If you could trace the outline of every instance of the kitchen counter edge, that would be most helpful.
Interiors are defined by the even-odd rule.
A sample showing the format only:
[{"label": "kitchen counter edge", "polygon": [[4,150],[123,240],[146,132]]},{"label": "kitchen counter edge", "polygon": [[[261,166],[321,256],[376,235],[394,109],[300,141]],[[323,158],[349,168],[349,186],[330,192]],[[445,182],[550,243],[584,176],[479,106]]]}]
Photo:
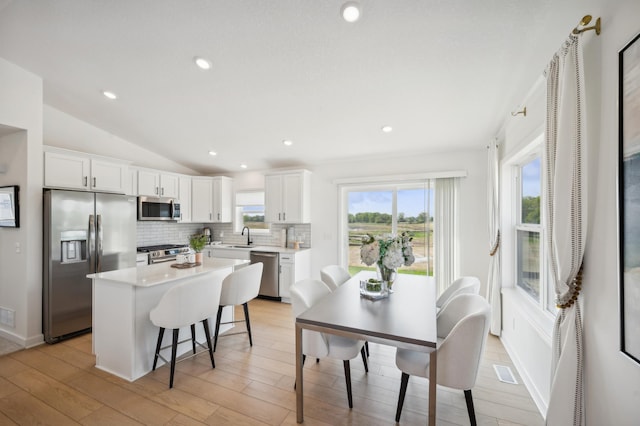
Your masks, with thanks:
[{"label": "kitchen counter edge", "polygon": [[140,266],[86,275],[88,278],[111,281],[141,287],[149,287],[162,284],[176,280],[195,276],[206,273],[214,272],[222,269],[235,267],[248,264],[249,260],[214,258],[205,258],[202,265],[183,269],[171,267],[176,262],[167,262],[156,264]]}]

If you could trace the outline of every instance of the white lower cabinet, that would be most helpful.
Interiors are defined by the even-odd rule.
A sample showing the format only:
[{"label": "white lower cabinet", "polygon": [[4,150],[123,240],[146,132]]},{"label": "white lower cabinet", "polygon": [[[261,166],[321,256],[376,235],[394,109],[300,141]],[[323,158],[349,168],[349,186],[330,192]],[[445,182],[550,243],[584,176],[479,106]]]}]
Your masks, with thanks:
[{"label": "white lower cabinet", "polygon": [[311,249],[296,252],[280,253],[279,260],[280,271],[279,286],[279,294],[283,302],[290,303],[290,294],[289,289],[294,283],[301,280],[310,278],[311,262]]}]

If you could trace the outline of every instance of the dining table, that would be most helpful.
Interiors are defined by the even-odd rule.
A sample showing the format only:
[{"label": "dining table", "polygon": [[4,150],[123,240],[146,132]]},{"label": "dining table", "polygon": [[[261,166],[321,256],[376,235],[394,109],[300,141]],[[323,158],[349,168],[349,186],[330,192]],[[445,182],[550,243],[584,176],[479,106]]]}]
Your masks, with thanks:
[{"label": "dining table", "polygon": [[437,338],[436,315],[436,287],[434,278],[426,275],[398,274],[392,286],[392,293],[387,297],[375,301],[360,295],[360,283],[376,276],[374,271],[361,271],[296,318],[295,325],[296,369],[296,401],[297,423],[304,422],[302,331],[304,329],[403,348],[430,354],[428,409],[428,425],[435,426],[436,400]]}]

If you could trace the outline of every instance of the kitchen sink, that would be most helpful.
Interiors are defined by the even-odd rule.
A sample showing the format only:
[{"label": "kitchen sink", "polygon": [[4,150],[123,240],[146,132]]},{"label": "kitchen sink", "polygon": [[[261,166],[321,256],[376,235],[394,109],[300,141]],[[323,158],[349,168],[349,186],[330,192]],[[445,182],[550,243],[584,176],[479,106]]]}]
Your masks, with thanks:
[{"label": "kitchen sink", "polygon": [[253,248],[253,246],[247,245],[233,245],[229,247],[233,248]]}]

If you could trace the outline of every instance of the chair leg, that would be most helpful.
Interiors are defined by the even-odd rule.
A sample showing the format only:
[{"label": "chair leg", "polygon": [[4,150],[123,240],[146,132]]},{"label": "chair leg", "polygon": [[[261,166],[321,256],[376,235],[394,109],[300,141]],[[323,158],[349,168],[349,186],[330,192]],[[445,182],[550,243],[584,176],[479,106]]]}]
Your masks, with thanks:
[{"label": "chair leg", "polygon": [[204,327],[204,330],[208,348],[209,353],[212,366],[212,368],[215,368],[215,363],[213,353],[210,330],[209,326],[208,319],[204,319],[202,322]]},{"label": "chair leg", "polygon": [[249,315],[248,304],[246,301],[243,305],[245,318],[246,326],[249,338],[250,344],[251,347],[252,345],[252,338]]},{"label": "chair leg", "polygon": [[468,412],[471,426],[475,426],[477,425],[476,420],[473,402],[471,390],[464,390],[464,393]]},{"label": "chair leg", "polygon": [[344,367],[345,379],[346,383],[348,398],[349,409],[353,408],[352,393],[351,383],[350,368],[350,364],[349,360],[345,360],[343,361]]},{"label": "chair leg", "polygon": [[156,347],[152,371],[153,370],[157,369],[156,368],[158,358],[161,347],[162,342],[165,329],[164,328],[160,328]]},{"label": "chair leg", "polygon": [[178,343],[179,329],[174,329],[173,331],[172,354],[171,358],[170,379],[170,388],[174,387],[173,386],[173,384],[175,369],[177,349]]},{"label": "chair leg", "polygon": [[365,372],[369,373],[368,372],[368,366],[366,352],[364,346],[361,349],[361,354],[365,370]]},{"label": "chair leg", "polygon": [[215,330],[214,337],[214,344],[213,351],[215,352],[217,346],[217,342],[219,333],[220,324],[223,308],[223,306],[219,306],[219,308],[217,314]]},{"label": "chair leg", "polygon": [[399,422],[404,401],[407,387],[410,375],[403,372],[401,379],[401,385],[398,402],[395,420]]},{"label": "chair leg", "polygon": [[192,347],[193,354],[196,354],[196,349],[195,330],[195,324],[191,324],[190,328],[191,328]]},{"label": "chair leg", "polygon": [[369,353],[369,348],[368,341],[365,341],[365,344],[366,354],[368,358],[370,354]]}]

